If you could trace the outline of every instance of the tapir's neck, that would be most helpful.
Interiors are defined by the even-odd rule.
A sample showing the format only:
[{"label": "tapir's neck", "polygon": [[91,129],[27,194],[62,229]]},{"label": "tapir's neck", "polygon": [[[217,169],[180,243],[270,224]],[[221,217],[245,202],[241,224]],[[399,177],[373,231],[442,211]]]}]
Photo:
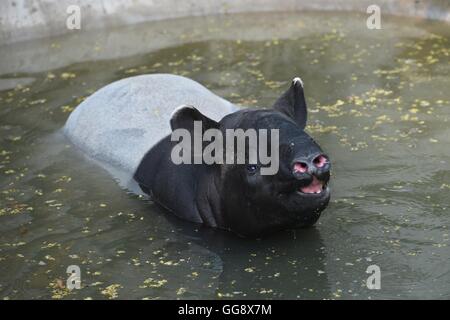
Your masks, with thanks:
[{"label": "tapir's neck", "polygon": [[221,198],[221,185],[219,181],[219,175],[214,168],[202,165],[201,174],[197,176],[198,180],[198,188],[195,197],[196,205],[199,213],[204,223],[209,226],[216,227],[224,227],[225,223],[223,220],[223,216],[222,212],[223,208]]},{"label": "tapir's neck", "polygon": [[214,167],[205,164],[175,165],[170,159],[172,147],[168,136],[146,154],[135,173],[134,178],[138,183],[143,191],[151,196],[152,200],[160,204],[171,211],[180,218],[214,227],[223,227],[224,223],[221,217],[222,204],[221,202],[219,177]]}]

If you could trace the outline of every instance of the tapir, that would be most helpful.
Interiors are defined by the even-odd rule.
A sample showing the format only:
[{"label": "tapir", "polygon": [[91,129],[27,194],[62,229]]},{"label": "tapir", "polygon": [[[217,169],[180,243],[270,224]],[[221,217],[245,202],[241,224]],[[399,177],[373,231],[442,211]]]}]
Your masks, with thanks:
[{"label": "tapir", "polygon": [[[236,105],[216,95],[196,81],[181,76],[166,74],[151,74],[126,78],[112,83],[100,89],[83,101],[70,115],[64,127],[64,133],[73,144],[89,157],[109,168],[120,170],[132,181],[154,202],[180,218],[210,227],[228,230],[242,236],[257,237],[283,229],[308,227],[314,225],[329,202],[330,159],[306,131],[307,109],[302,79],[296,77],[270,108],[245,107]],[[188,133],[194,131],[194,123],[200,123],[203,130],[215,129],[221,133],[231,129],[278,130],[278,167],[275,174],[261,175],[264,165],[258,160],[254,163],[173,163],[173,149],[179,142],[172,140],[172,133],[181,129]]]}]

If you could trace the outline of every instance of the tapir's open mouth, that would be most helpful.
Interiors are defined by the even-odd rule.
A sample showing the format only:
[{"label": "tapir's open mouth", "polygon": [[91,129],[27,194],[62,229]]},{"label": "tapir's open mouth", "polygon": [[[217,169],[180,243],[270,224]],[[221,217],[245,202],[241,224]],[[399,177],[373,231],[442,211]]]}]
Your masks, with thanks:
[{"label": "tapir's open mouth", "polygon": [[298,191],[301,193],[308,194],[319,194],[323,192],[326,188],[327,186],[325,182],[321,181],[314,176],[313,175],[313,179],[309,185],[302,187],[300,187]]}]

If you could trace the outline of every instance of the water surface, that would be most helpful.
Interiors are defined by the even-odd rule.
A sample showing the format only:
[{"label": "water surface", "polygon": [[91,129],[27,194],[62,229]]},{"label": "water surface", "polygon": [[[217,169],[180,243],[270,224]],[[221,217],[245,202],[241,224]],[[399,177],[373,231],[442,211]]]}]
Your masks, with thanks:
[{"label": "water surface", "polygon": [[[253,14],[181,19],[17,44],[0,48],[0,197],[0,299],[40,298],[89,299],[280,298],[301,299],[450,298],[449,244],[450,140],[450,33],[448,25],[383,16],[382,30],[367,30],[364,14],[303,13],[299,14]],[[304,230],[290,230],[259,240],[242,239],[228,233],[209,229],[174,218],[142,198],[122,190],[108,174],[75,150],[59,132],[73,108],[86,97],[106,84],[125,77],[156,72],[175,73],[193,78],[232,102],[253,107],[270,106],[296,75],[304,79],[309,111],[309,131],[333,159],[332,200],[316,227]],[[68,265],[79,265],[82,273],[82,289],[70,291],[64,288]],[[381,268],[381,290],[368,290],[366,268],[374,264]]]}]

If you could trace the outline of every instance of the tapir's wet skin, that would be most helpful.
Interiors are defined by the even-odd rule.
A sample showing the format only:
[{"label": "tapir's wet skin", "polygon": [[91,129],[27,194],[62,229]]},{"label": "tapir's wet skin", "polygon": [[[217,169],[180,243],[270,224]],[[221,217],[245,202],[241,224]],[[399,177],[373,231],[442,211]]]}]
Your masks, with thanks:
[{"label": "tapir's wet skin", "polygon": [[[250,15],[183,20],[182,25],[201,25],[198,34],[210,30],[218,40],[195,42],[119,60],[86,62],[40,73],[9,73],[1,78],[13,78],[24,85],[0,92],[0,298],[157,298],[391,298],[445,298],[449,296],[449,178],[450,97],[449,92],[449,30],[447,25],[383,16],[383,31],[365,30],[365,15],[312,13],[297,15]],[[261,240],[239,238],[230,233],[182,221],[139,196],[124,192],[110,177],[73,148],[59,131],[72,109],[87,96],[107,84],[124,77],[159,72],[180,74],[200,82],[217,94],[237,104],[268,107],[285,89],[294,76],[300,75],[304,81],[309,110],[307,132],[320,146],[332,165],[332,175],[328,185],[333,194],[329,204],[313,228],[281,231]],[[302,188],[310,186],[306,191],[317,191],[305,177],[305,184],[286,183],[284,197],[293,202],[303,197],[321,198],[322,194],[297,192]],[[65,281],[67,265],[80,265],[83,289],[70,292],[59,285]],[[381,290],[368,290],[365,285],[367,267],[373,263],[381,267]],[[46,57],[57,57],[59,40],[53,40],[56,44],[44,50]],[[128,29],[134,34],[155,28],[158,24],[147,24]],[[235,24],[244,31],[255,30],[251,36],[230,31]],[[309,164],[320,152],[311,152],[311,157],[297,161]],[[295,164],[293,156],[285,172],[293,172]],[[285,21],[268,29],[266,21]],[[181,30],[174,20],[173,29]]]},{"label": "tapir's wet skin", "polygon": [[[192,106],[182,106],[175,109],[170,118],[172,133],[166,136],[146,153],[133,176],[143,192],[149,195],[151,199],[182,219],[203,224],[210,227],[228,230],[242,236],[260,237],[289,228],[313,226],[330,200],[330,191],[326,186],[330,178],[331,163],[319,146],[304,130],[307,120],[307,108],[302,80],[296,76],[271,108],[257,109],[246,108],[227,114],[218,123]],[[181,152],[193,155],[196,147],[191,148],[192,136],[201,136],[199,122],[206,131],[215,130],[222,137],[231,130],[241,132],[241,141],[245,141],[246,132],[277,131],[276,139],[267,140],[267,145],[255,144],[256,139],[250,139],[245,143],[230,143],[229,139],[235,140],[234,136],[226,135],[221,149],[247,160],[245,165],[236,161],[192,164],[191,161],[176,164],[173,160],[173,150],[187,141],[188,146]],[[276,153],[278,167],[270,174],[263,174],[263,169],[268,169],[259,162],[251,167],[248,160],[251,148],[257,149],[257,154],[261,154],[261,149],[270,150],[272,158]],[[74,136],[76,126],[83,125],[79,120],[85,109],[98,107],[98,103],[82,105],[81,116],[75,113],[69,120],[65,130],[69,137]],[[162,83],[171,80],[173,76],[155,74],[147,77]],[[171,137],[175,134],[179,135],[181,129],[188,134],[180,141]],[[177,77],[176,83],[186,82],[185,78]],[[169,85],[173,92],[177,90],[176,85]],[[296,165],[301,165],[301,171],[296,170]],[[91,103],[90,97],[85,103]],[[120,151],[116,149],[111,153]]]}]

